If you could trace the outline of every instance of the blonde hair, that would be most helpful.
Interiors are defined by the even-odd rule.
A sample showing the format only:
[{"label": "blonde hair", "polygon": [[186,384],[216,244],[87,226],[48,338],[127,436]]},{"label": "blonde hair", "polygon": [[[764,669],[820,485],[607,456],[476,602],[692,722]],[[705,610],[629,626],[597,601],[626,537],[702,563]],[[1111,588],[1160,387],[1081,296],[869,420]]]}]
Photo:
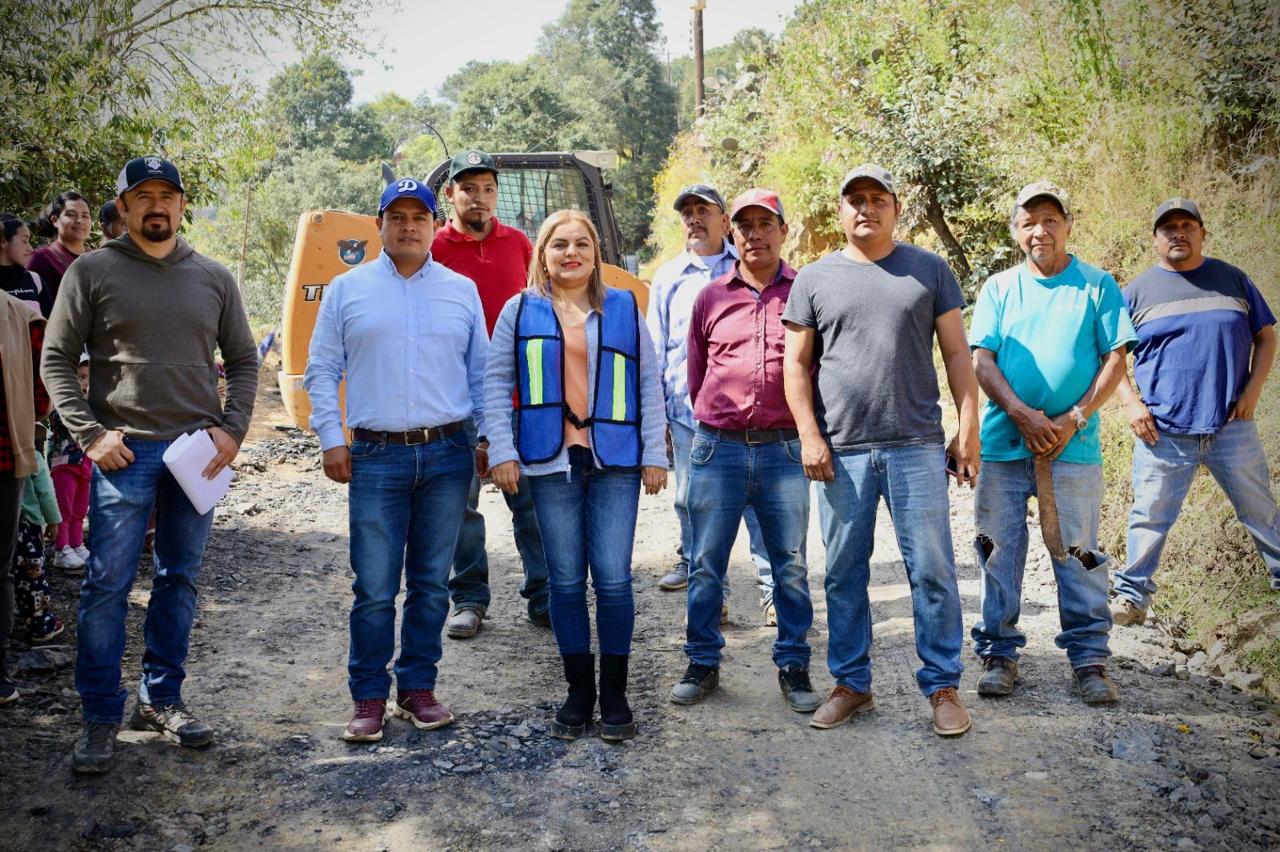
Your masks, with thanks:
[{"label": "blonde hair", "polygon": [[605,287],[602,276],[602,259],[599,236],[597,230],[589,217],[580,210],[566,209],[553,213],[544,220],[538,232],[528,273],[527,285],[530,289],[547,298],[553,297],[552,283],[545,267],[545,250],[554,232],[559,227],[570,222],[578,222],[586,228],[592,240],[594,257],[594,266],[588,286],[588,297],[592,308],[598,311],[603,310]]}]

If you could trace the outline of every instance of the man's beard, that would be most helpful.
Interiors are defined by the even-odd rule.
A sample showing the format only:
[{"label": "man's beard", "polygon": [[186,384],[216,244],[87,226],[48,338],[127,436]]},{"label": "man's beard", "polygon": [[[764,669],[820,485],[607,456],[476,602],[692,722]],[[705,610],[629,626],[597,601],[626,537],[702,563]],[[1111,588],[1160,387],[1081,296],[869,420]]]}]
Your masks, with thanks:
[{"label": "man's beard", "polygon": [[468,230],[479,234],[485,230],[486,220],[482,214],[478,212],[470,211],[460,217],[463,225]]},{"label": "man's beard", "polygon": [[168,221],[162,223],[154,220],[148,222],[144,222],[142,229],[142,237],[149,241],[158,243],[166,241],[172,237],[174,233],[172,226]]}]

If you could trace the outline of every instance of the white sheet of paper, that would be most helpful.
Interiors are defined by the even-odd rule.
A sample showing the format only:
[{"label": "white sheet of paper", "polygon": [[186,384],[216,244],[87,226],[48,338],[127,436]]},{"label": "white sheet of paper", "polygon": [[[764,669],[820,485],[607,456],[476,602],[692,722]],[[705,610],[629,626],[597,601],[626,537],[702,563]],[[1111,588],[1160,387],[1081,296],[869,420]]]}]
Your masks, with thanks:
[{"label": "white sheet of paper", "polygon": [[163,455],[163,461],[199,514],[203,515],[211,510],[227,492],[235,474],[230,467],[226,467],[212,480],[206,479],[202,473],[217,451],[207,432],[202,429],[181,436],[173,442]]}]

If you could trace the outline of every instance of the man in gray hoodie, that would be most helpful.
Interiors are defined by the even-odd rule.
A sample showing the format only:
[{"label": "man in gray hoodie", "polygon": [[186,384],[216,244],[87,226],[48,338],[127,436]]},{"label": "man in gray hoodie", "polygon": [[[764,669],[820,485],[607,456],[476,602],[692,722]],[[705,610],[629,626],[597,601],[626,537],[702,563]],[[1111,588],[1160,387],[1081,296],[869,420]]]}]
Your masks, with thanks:
[{"label": "man in gray hoodie", "polygon": [[[258,358],[236,282],[223,266],[197,253],[176,234],[187,202],[177,168],[157,155],[130,160],[117,179],[117,202],[129,232],[81,258],[68,269],[48,324],[41,376],[64,423],[95,464],[91,487],[90,521],[94,539],[80,598],[75,681],[86,725],[73,751],[73,770],[87,774],[109,771],[127,696],[120,683],[128,601],[153,505],[157,511],[153,583],[144,627],[145,645],[137,704],[129,721],[133,729],[158,731],[183,746],[196,747],[211,743],[214,731],[187,711],[180,694],[196,600],[196,579],[214,512],[199,515],[162,461],[163,453],[178,436],[203,428],[217,451],[203,474],[211,479],[234,459],[250,422],[257,384]],[[89,398],[82,397],[75,371],[86,347],[91,360]],[[215,346],[222,354],[227,382],[225,407],[219,397]]]}]

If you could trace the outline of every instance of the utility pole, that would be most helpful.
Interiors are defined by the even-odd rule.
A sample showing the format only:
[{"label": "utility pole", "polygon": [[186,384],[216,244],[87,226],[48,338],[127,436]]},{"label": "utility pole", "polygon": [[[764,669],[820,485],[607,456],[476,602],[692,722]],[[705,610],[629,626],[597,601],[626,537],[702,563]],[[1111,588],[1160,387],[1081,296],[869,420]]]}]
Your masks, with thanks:
[{"label": "utility pole", "polygon": [[703,11],[705,7],[705,0],[695,0],[691,8],[693,12],[693,43],[695,90],[695,117],[700,117],[704,114],[705,104],[703,38]]}]

